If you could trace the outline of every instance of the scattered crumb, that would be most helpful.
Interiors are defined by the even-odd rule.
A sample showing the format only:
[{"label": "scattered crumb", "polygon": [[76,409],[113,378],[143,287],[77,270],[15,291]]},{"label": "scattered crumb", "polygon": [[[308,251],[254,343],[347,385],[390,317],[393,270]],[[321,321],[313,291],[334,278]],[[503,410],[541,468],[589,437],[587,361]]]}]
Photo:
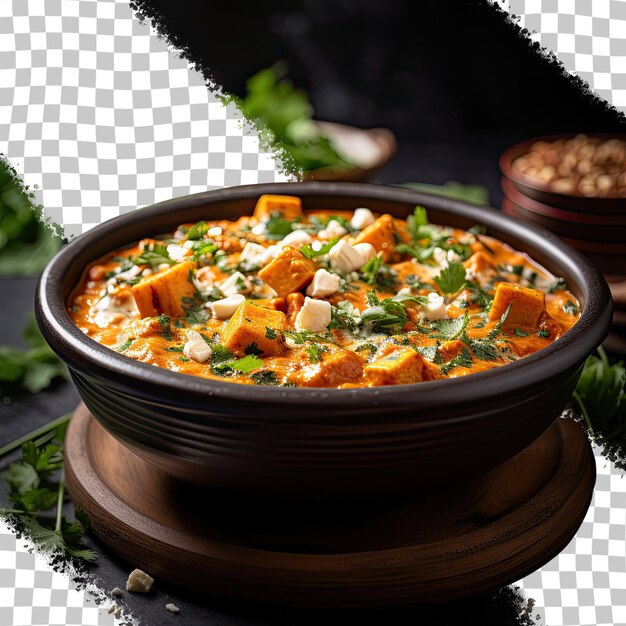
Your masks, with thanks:
[{"label": "scattered crumb", "polygon": [[135,593],[148,593],[151,589],[154,582],[154,579],[140,569],[135,569],[130,574],[126,584],[126,590]]},{"label": "scattered crumb", "polygon": [[118,587],[116,587],[111,590],[111,595],[117,597],[122,597],[123,595],[123,591]]},{"label": "scattered crumb", "polygon": [[112,614],[119,608],[116,603],[112,603],[109,607],[108,610],[108,614]]},{"label": "scattered crumb", "polygon": [[176,605],[172,603],[169,603],[165,606],[166,610],[167,610],[172,613],[178,613],[180,612],[180,608],[176,606]]}]

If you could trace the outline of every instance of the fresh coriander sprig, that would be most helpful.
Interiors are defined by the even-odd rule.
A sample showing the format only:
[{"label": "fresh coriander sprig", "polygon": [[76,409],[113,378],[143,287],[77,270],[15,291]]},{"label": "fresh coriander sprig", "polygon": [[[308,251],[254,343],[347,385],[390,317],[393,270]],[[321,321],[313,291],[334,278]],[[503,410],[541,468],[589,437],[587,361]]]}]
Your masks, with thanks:
[{"label": "fresh coriander sprig", "polygon": [[[95,561],[97,557],[96,553],[82,544],[81,540],[88,526],[87,516],[80,510],[76,510],[76,520],[69,520],[62,512],[65,493],[63,474],[63,444],[66,428],[72,415],[67,415],[57,419],[0,449],[0,458],[21,447],[22,452],[21,459],[9,465],[3,476],[9,487],[9,498],[13,504],[12,508],[0,509],[0,516],[13,517],[30,538],[44,551],[60,553],[87,561]],[[52,523],[49,514],[52,509],[55,517]]]}]

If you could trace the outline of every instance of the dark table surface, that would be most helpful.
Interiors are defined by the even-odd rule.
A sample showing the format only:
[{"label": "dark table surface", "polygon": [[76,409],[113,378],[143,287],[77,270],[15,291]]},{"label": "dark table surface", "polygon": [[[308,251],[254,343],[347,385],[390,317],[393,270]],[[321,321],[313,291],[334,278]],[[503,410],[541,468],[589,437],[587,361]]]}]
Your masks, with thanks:
[{"label": "dark table surface", "polygon": [[[245,625],[342,623],[355,620],[362,624],[374,624],[471,625],[535,624],[529,616],[519,616],[519,598],[512,588],[504,588],[492,595],[456,605],[436,606],[407,611],[334,612],[298,611],[275,607],[249,606],[191,594],[161,581],[156,581],[153,591],[146,596],[125,593],[123,602],[143,624],[211,624],[216,626]],[[496,158],[502,141],[493,140],[492,154],[467,161],[466,155],[471,146],[431,146],[411,143],[402,145],[396,161],[380,174],[383,181],[396,183],[411,181],[442,183],[448,180],[482,184],[489,188],[493,205],[499,202],[499,188]],[[45,423],[72,410],[80,399],[70,382],[60,382],[37,395],[15,394],[0,404],[0,447]],[[21,331],[31,311],[36,283],[36,278],[0,279],[1,290],[6,296],[0,315],[0,344],[18,344]],[[126,563],[113,556],[95,537],[88,537],[88,543],[98,551],[98,564],[90,568],[102,589],[109,590],[117,586],[123,588],[128,574],[135,566],[131,563]],[[182,609],[179,615],[169,614],[164,607],[170,600]],[[0,470],[17,457],[12,455],[0,460]]]}]

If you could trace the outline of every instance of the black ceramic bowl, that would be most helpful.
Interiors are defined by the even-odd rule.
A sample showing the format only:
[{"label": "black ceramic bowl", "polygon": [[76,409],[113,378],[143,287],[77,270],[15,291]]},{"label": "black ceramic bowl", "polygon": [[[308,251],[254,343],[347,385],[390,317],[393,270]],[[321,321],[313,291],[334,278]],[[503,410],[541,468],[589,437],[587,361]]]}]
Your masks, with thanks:
[{"label": "black ceramic bowl", "polygon": [[[36,314],[42,333],[55,351],[68,365],[80,395],[94,416],[107,430],[138,455],[175,476],[220,491],[275,496],[287,500],[349,498],[380,500],[458,482],[497,466],[525,448],[547,429],[564,407],[576,385],[583,362],[607,334],[611,318],[611,298],[604,278],[586,259],[545,230],[509,218],[496,211],[406,189],[363,184],[306,182],[243,186],[214,191],[166,201],[110,220],[74,240],[51,261],[41,277],[36,299]],[[507,366],[456,379],[387,387],[347,389],[257,387],[204,379],[176,373],[130,359],[89,339],[72,322],[67,311],[67,299],[89,264],[105,254],[145,236],[170,231],[180,223],[219,218],[234,218],[251,212],[259,195],[271,193],[301,196],[305,208],[348,209],[364,206],[405,218],[417,203],[427,207],[431,222],[465,228],[481,223],[487,226],[488,233],[527,253],[555,274],[564,277],[582,304],[582,318],[571,330],[546,349]]]}]

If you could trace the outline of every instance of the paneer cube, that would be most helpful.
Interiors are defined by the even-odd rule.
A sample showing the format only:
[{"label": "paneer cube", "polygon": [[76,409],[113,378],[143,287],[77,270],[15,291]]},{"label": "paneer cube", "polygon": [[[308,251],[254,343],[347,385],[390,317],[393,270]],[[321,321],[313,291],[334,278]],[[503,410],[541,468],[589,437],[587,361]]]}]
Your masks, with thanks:
[{"label": "paneer cube", "polygon": [[372,224],[361,231],[354,241],[353,244],[365,243],[369,243],[374,246],[377,252],[382,252],[383,260],[388,261],[395,251],[395,239],[394,235],[395,231],[394,221],[391,215],[385,214],[380,217]]},{"label": "paneer cube", "polygon": [[302,358],[304,362],[302,366],[294,369],[293,373],[289,378],[299,386],[312,387],[336,387],[345,383],[356,382],[362,378],[363,370],[363,360],[355,353],[345,349],[324,344],[329,349],[320,353],[318,362],[311,362],[309,356],[303,351]]},{"label": "paneer cube", "polygon": [[440,355],[444,362],[448,363],[447,362],[457,357],[461,352],[465,346],[463,342],[457,339],[442,342],[438,349]]},{"label": "paneer cube", "polygon": [[279,256],[257,273],[261,279],[268,285],[274,289],[279,297],[285,297],[290,293],[299,291],[306,287],[313,279],[318,268],[316,263],[311,259],[306,258],[300,251],[290,247],[285,247]]},{"label": "paneer cube", "polygon": [[284,341],[281,331],[287,329],[287,320],[285,314],[280,311],[257,306],[249,301],[244,301],[237,309],[226,325],[222,334],[222,342],[234,355],[243,356],[255,343],[257,349],[265,354],[272,355],[280,354],[284,349]]},{"label": "paneer cube", "polygon": [[195,266],[192,262],[186,261],[172,266],[168,269],[149,277],[137,284],[132,286],[131,290],[141,317],[151,317],[164,314],[174,317],[184,315],[183,305],[183,297],[192,297],[196,289],[189,279],[190,273]]},{"label": "paneer cube", "polygon": [[442,378],[436,366],[424,360],[418,352],[408,349],[394,350],[382,358],[365,365],[365,375],[369,385],[373,386],[406,384]]},{"label": "paneer cube", "polygon": [[300,198],[292,196],[264,194],[260,197],[254,209],[253,217],[260,221],[264,221],[268,220],[272,213],[280,213],[284,219],[292,221],[302,216],[302,206]]},{"label": "paneer cube", "polygon": [[499,282],[496,288],[495,294],[489,314],[489,320],[494,321],[500,320],[510,305],[506,319],[502,325],[505,330],[514,330],[519,327],[526,328],[536,328],[545,312],[545,296],[544,292],[507,282]]}]

